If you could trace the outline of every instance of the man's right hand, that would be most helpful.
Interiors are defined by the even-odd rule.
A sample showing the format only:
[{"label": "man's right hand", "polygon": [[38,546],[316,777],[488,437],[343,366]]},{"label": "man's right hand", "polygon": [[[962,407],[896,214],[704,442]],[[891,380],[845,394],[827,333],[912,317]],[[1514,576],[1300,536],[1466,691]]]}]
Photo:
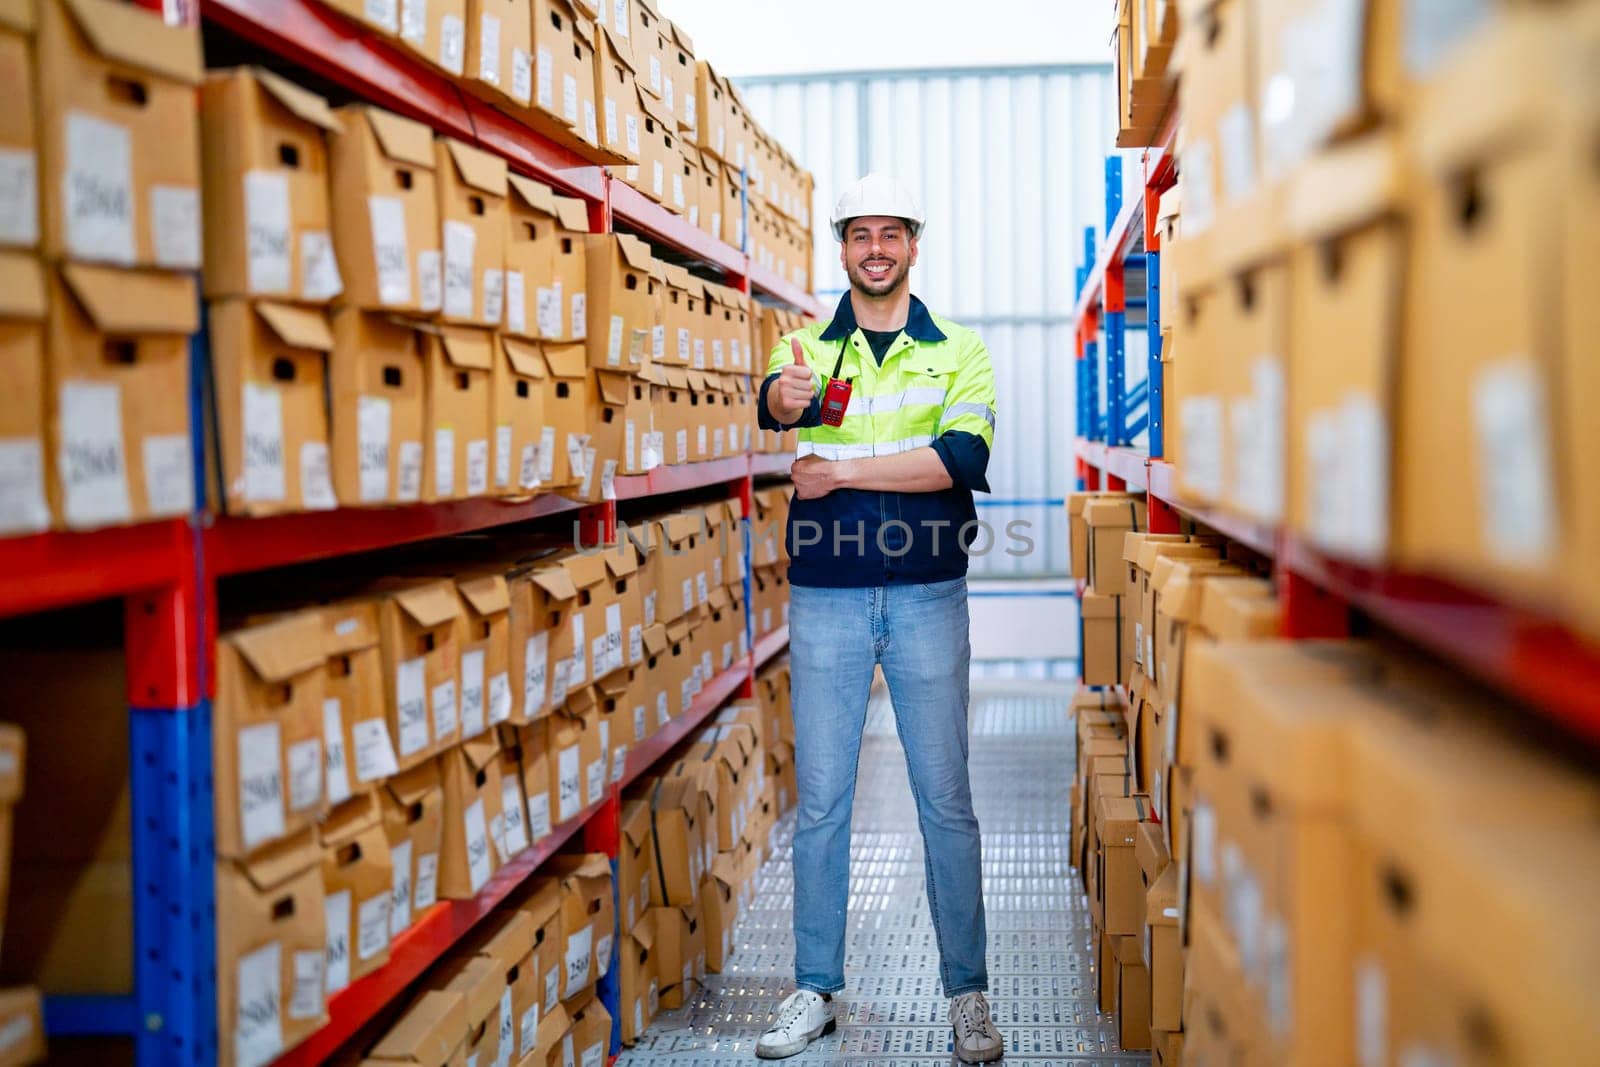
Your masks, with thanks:
[{"label": "man's right hand", "polygon": [[800,341],[793,337],[790,344],[794,362],[783,367],[768,394],[769,407],[774,417],[780,422],[787,425],[796,421],[803,416],[815,394],[814,372],[808,367]]}]

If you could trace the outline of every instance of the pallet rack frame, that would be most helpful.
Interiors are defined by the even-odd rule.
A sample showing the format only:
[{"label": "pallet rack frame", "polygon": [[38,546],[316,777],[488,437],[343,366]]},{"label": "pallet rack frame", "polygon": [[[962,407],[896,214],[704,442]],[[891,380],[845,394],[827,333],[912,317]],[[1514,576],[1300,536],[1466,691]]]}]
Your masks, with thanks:
[{"label": "pallet rack frame", "polygon": [[[217,1062],[216,975],[211,712],[219,578],[370,551],[570,512],[584,543],[610,542],[616,535],[617,502],[718,487],[732,487],[740,499],[747,560],[754,479],[787,473],[791,457],[779,454],[738,455],[615,479],[616,499],[586,504],[547,494],[522,503],[483,499],[386,509],[354,509],[247,519],[209,514],[200,486],[196,510],[186,517],[86,532],[53,532],[0,540],[0,619],[112,599],[122,599],[129,717],[134,989],[127,994],[46,997],[45,1030],[55,1036],[131,1036],[137,1063],[201,1067]],[[827,313],[817,299],[754,260],[747,250],[717,240],[570,151],[463,93],[448,79],[309,0],[139,0],[175,20],[210,20],[257,47],[376,103],[505,157],[510,166],[586,201],[591,232],[611,232],[619,224],[723,277],[730,286],[819,316]],[[319,1063],[389,1008],[408,985],[565,843],[579,836],[589,850],[618,856],[621,789],[732,697],[753,697],[755,673],[787,645],[787,626],[755,641],[745,570],[747,657],[707,683],[690,710],[626,757],[624,776],[601,801],[508,864],[474,900],[439,902],[396,941],[390,964],[330,998],[330,1024],[277,1062],[289,1065]],[[196,471],[205,470],[202,414],[208,340],[202,331],[191,341],[190,410]],[[600,995],[615,1020],[620,997],[615,966],[600,983]],[[619,1048],[620,1027],[614,1024],[611,1054]]]}]

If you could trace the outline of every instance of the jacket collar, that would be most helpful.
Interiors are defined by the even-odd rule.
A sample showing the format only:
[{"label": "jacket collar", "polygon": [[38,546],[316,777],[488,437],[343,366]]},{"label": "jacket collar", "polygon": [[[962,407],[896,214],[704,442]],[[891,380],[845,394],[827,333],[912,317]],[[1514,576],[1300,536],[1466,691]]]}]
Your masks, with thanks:
[{"label": "jacket collar", "polygon": [[[911,295],[908,317],[904,331],[914,342],[937,343],[947,340],[947,336],[938,328],[924,303],[917,296]],[[844,339],[852,335],[858,327],[853,309],[850,293],[848,289],[842,296],[832,319],[818,339],[824,342]]]}]

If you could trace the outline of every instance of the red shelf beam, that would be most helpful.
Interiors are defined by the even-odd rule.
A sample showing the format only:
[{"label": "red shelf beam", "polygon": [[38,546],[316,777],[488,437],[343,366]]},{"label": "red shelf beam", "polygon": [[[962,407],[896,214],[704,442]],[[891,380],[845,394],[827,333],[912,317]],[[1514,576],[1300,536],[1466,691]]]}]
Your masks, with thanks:
[{"label": "red shelf beam", "polygon": [[1209,508],[1190,506],[1179,501],[1176,486],[1176,473],[1172,464],[1162,460],[1150,460],[1148,467],[1148,488],[1151,495],[1168,504],[1196,522],[1250,548],[1254,552],[1270,558],[1277,554],[1280,534],[1276,527],[1231,515]]},{"label": "red shelf beam", "polygon": [[694,700],[689,714],[676,717],[643,743],[629,749],[620,785],[625,788],[637,779],[665,754],[696,730],[724,704],[736,694],[749,677],[750,665],[746,660],[714,677]]},{"label": "red shelf beam", "polygon": [[752,474],[757,477],[768,476],[788,476],[795,459],[794,453],[789,452],[756,454],[751,457]]},{"label": "red shelf beam", "polygon": [[192,533],[186,519],[174,519],[87,532],[51,532],[0,540],[0,616],[12,616],[176,586],[195,577],[183,571],[193,566]]}]

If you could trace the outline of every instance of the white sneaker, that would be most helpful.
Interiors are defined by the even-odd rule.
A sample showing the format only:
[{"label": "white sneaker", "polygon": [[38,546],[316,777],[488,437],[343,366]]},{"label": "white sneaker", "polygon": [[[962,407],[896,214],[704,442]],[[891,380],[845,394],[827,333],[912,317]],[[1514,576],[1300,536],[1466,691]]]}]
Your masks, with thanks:
[{"label": "white sneaker", "polygon": [[816,993],[805,990],[798,990],[782,1002],[774,1023],[758,1040],[756,1054],[761,1059],[778,1059],[790,1057],[803,1051],[813,1040],[834,1032],[836,1028],[833,1004]]},{"label": "white sneaker", "polygon": [[991,1019],[989,1006],[983,992],[972,992],[952,998],[949,1008],[949,1019],[953,1027],[955,1050],[958,1058],[964,1063],[985,1063],[998,1060],[1004,1055],[1004,1041]]}]

